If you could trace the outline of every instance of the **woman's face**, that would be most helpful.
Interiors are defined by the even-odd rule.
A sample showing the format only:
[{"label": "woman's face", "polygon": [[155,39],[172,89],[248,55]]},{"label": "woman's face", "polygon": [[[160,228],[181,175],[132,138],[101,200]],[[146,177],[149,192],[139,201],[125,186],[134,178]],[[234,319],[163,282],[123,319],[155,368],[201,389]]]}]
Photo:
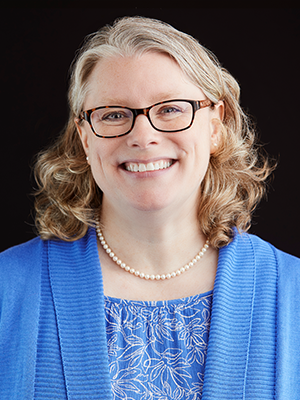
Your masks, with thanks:
[{"label": "woman's face", "polygon": [[[134,127],[128,135],[109,139],[96,137],[85,120],[78,128],[83,146],[88,157],[94,179],[102,191],[104,204],[125,213],[131,208],[146,211],[164,210],[189,212],[196,210],[199,199],[200,185],[207,171],[210,155],[216,148],[215,143],[218,143],[219,125],[215,120],[222,118],[223,105],[221,103],[213,108],[205,107],[196,112],[193,126],[183,132],[163,133],[153,129],[145,115],[139,115],[136,119]],[[152,52],[139,57],[116,57],[99,61],[89,79],[89,89],[84,105],[84,110],[101,106],[114,105],[126,106],[130,108],[145,108],[155,103],[167,100],[177,99],[204,100],[206,96],[182,72],[176,62],[166,55]],[[145,167],[152,169],[152,165],[163,169],[144,171]]]}]

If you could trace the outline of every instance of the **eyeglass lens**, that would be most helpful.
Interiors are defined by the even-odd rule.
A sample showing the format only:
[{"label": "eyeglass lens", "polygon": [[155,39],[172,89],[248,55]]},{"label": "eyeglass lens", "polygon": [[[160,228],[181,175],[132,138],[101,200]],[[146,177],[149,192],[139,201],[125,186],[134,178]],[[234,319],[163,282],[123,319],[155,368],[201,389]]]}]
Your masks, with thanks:
[{"label": "eyeglass lens", "polygon": [[[153,127],[158,130],[168,132],[182,130],[186,128],[191,124],[193,116],[193,107],[189,102],[183,101],[172,101],[152,106],[149,111],[148,116]],[[114,136],[121,135],[131,130],[135,119],[134,112],[128,108],[111,106],[109,107],[101,108],[94,111],[91,115],[91,121],[94,131],[101,136]]]}]

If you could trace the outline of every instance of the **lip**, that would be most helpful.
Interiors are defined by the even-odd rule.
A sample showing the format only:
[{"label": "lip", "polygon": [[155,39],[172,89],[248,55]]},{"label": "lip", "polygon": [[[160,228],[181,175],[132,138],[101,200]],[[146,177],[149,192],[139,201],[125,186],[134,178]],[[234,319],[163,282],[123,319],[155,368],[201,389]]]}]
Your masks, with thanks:
[{"label": "lip", "polygon": [[122,165],[128,163],[140,163],[147,164],[152,162],[152,163],[160,161],[176,161],[176,159],[174,159],[171,157],[167,157],[163,156],[161,157],[157,156],[159,157],[143,159],[141,158],[136,158],[126,159],[119,164]]}]

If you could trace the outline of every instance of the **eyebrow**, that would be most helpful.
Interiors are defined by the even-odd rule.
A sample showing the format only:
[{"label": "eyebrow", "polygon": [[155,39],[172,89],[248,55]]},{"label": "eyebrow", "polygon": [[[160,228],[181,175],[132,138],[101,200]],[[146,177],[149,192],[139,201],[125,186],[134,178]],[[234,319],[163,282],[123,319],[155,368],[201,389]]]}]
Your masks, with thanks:
[{"label": "eyebrow", "polygon": [[[145,107],[147,107],[153,104],[155,104],[161,101],[171,100],[178,99],[183,99],[186,97],[174,92],[163,92],[161,93],[155,94],[151,99],[150,104],[145,105]],[[125,99],[119,98],[112,98],[108,97],[101,101],[101,102],[103,106],[108,105],[120,105],[125,106],[130,108],[129,104],[132,100],[129,98]]]}]

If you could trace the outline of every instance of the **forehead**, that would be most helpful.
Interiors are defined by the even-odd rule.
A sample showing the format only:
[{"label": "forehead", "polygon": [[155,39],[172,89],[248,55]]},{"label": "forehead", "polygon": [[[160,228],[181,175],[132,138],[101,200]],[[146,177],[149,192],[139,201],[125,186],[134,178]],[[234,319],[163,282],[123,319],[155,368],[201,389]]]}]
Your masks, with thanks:
[{"label": "forehead", "polygon": [[111,105],[115,104],[136,107],[147,107],[155,102],[178,98],[183,98],[200,99],[204,98],[201,89],[194,85],[184,73],[176,62],[167,54],[150,52],[138,57],[128,57],[116,56],[99,61],[95,67],[88,81],[88,90],[85,103],[85,106],[90,108],[102,105]]}]

